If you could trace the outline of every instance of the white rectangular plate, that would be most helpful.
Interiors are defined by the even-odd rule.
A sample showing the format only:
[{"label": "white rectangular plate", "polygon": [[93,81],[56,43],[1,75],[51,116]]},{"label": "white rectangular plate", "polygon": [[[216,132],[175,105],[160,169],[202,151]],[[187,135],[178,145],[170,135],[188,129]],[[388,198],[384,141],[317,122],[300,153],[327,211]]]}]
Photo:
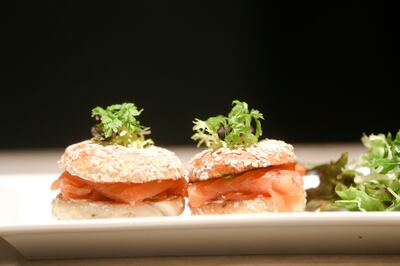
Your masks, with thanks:
[{"label": "white rectangular plate", "polygon": [[187,212],[179,217],[83,220],[71,221],[57,221],[51,217],[51,202],[57,193],[51,192],[49,188],[56,175],[28,175],[24,176],[0,176],[0,235],[27,258],[35,259],[42,258],[75,258],[141,256],[196,255],[280,254],[285,253],[295,254],[314,253],[400,253],[400,246],[395,243],[400,243],[400,213],[358,213],[342,212],[320,213],[285,213],[262,215],[231,215],[190,217]]}]

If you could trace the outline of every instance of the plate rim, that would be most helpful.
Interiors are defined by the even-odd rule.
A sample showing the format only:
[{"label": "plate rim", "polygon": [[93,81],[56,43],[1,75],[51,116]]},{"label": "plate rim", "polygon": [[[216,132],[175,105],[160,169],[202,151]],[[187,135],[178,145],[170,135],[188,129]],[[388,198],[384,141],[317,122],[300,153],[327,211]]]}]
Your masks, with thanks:
[{"label": "plate rim", "polygon": [[339,226],[400,226],[400,212],[371,212],[367,213],[359,212],[342,212],[307,212],[285,213],[253,214],[219,215],[190,216],[186,217],[179,216],[169,217],[124,218],[97,219],[83,220],[54,221],[46,223],[26,224],[0,224],[0,236],[28,234],[55,233],[109,231],[154,230],[171,229],[175,230],[193,228],[199,229],[204,228],[241,227],[280,227]]}]

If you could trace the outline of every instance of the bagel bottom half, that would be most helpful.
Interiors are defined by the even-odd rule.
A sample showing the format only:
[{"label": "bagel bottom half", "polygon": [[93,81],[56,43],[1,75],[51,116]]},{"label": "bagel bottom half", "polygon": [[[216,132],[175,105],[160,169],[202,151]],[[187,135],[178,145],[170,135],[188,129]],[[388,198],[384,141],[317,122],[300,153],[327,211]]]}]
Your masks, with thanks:
[{"label": "bagel bottom half", "polygon": [[65,199],[58,195],[52,202],[52,212],[54,217],[61,220],[83,219],[106,218],[123,218],[146,217],[176,216],[181,214],[184,209],[184,198],[180,196],[171,197],[167,199],[159,201],[146,201],[133,205],[121,203],[117,203],[102,201],[94,201],[82,199]]},{"label": "bagel bottom half", "polygon": [[[250,200],[240,200],[218,201],[210,202],[202,205],[198,207],[194,207],[190,206],[191,212],[194,215],[206,215],[229,214],[234,214],[257,213],[272,213],[283,212],[280,210],[278,210],[272,199],[266,197],[260,196]],[[299,212],[304,211],[306,203],[306,194],[304,191],[303,195],[296,204],[292,206],[291,212]]]}]

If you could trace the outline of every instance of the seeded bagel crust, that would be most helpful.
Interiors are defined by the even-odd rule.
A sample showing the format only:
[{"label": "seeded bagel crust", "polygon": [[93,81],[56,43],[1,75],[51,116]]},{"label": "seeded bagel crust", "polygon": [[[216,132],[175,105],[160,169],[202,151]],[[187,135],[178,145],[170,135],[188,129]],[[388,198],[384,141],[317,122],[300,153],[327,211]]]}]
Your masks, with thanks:
[{"label": "seeded bagel crust", "polygon": [[68,146],[58,163],[60,167],[71,174],[92,182],[107,183],[121,182],[128,183],[143,183],[158,180],[175,180],[183,177],[184,173],[182,164],[178,157],[172,152],[166,149],[154,146],[141,149],[116,145],[112,145],[104,146],[88,140]]},{"label": "seeded bagel crust", "polygon": [[249,170],[290,163],[294,163],[296,159],[293,146],[282,141],[269,139],[264,139],[257,144],[246,148],[238,148],[232,149],[223,147],[216,150],[208,149],[201,152],[194,156],[189,163],[186,175],[190,181],[202,181],[214,178],[218,178],[227,175],[235,175]]},{"label": "seeded bagel crust", "polygon": [[216,201],[205,204],[195,208],[194,207],[190,207],[192,215],[206,215],[229,214],[259,213],[266,213],[289,212],[299,212],[304,211],[306,203],[306,194],[304,191],[303,197],[288,210],[279,210],[271,198],[260,196],[254,199],[248,200],[224,201]]},{"label": "seeded bagel crust", "polygon": [[52,212],[54,217],[60,220],[85,219],[102,218],[125,218],[148,217],[177,216],[183,212],[184,208],[184,198],[178,196],[159,201],[145,201],[134,205],[100,201],[93,201],[81,199],[65,199],[59,196],[52,201]]}]

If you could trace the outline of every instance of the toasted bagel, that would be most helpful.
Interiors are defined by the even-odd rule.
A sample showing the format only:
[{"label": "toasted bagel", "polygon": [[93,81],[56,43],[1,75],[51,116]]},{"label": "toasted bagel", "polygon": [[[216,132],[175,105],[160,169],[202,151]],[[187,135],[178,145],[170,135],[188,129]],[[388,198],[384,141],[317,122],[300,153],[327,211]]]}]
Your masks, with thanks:
[{"label": "toasted bagel", "polygon": [[147,201],[134,205],[100,201],[65,199],[59,196],[52,201],[52,211],[54,217],[61,220],[82,219],[107,218],[123,218],[146,217],[175,216],[180,215],[184,209],[184,197],[174,197],[160,201]]},{"label": "toasted bagel", "polygon": [[306,202],[306,194],[304,191],[303,195],[297,203],[292,206],[289,210],[280,210],[276,205],[271,198],[267,198],[262,196],[249,200],[222,201],[216,201],[205,204],[195,208],[194,207],[190,207],[192,215],[205,215],[228,214],[233,214],[256,213],[266,213],[289,212],[297,212],[304,211],[305,206]]},{"label": "toasted bagel", "polygon": [[209,179],[222,177],[228,175],[234,175],[257,168],[263,168],[271,166],[292,163],[296,162],[296,158],[293,146],[282,141],[269,139],[266,139],[255,145],[245,148],[239,148],[231,149],[223,147],[216,150],[209,149],[205,150],[194,156],[194,157],[189,163],[186,175],[191,182],[208,180]]},{"label": "toasted bagel", "polygon": [[67,147],[59,162],[60,167],[71,174],[92,182],[109,183],[123,182],[126,183],[143,183],[158,180],[177,179],[182,178],[184,174],[182,164],[178,157],[172,152],[166,149],[155,146],[140,149],[115,145],[104,146],[87,140]]}]

